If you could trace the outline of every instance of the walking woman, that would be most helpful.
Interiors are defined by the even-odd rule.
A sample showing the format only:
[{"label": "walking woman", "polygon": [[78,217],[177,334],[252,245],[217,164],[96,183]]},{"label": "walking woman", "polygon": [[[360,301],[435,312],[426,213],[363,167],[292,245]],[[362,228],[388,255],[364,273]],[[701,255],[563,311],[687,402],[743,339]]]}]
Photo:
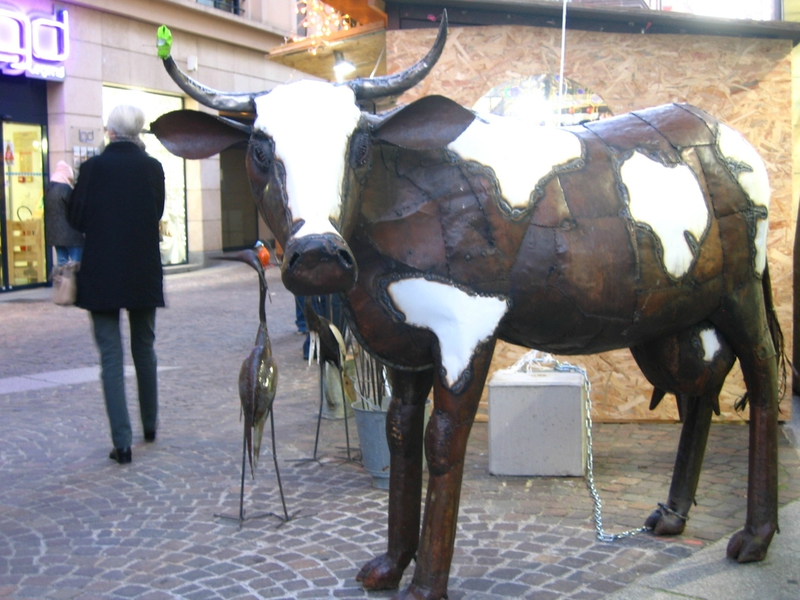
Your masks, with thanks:
[{"label": "walking woman", "polygon": [[103,389],[114,448],[108,457],[122,464],[131,462],[132,430],[125,397],[123,365],[123,351],[119,323],[120,309],[127,309],[130,326],[131,352],[136,371],[140,412],[145,441],[155,441],[158,406],[156,356],[154,348],[156,307],[164,307],[158,225],[164,209],[165,195],[164,173],[160,162],[146,153],[140,136],[144,123],[144,115],[138,107],[123,105],[115,107],[109,116],[106,128],[110,142],[101,155],[90,158],[82,164],[69,207],[69,223],[86,236],[78,281],[77,306],[90,311],[95,340],[100,354]]}]

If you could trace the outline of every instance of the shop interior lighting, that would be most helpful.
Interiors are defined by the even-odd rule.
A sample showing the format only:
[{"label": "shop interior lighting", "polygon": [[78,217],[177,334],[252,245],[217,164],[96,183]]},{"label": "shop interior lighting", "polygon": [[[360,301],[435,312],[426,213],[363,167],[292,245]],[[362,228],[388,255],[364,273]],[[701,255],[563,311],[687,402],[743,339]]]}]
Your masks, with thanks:
[{"label": "shop interior lighting", "polygon": [[351,62],[346,60],[342,52],[340,51],[333,51],[334,59],[334,71],[337,81],[341,81],[348,75],[354,72],[356,69],[355,65]]}]

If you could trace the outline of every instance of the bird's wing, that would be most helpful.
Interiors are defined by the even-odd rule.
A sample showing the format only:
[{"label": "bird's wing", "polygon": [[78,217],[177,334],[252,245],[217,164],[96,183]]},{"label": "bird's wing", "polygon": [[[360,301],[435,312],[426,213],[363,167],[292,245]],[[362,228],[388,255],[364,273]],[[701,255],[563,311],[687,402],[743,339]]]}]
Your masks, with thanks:
[{"label": "bird's wing", "polygon": [[309,336],[310,344],[309,342],[308,364],[311,365],[314,356],[316,355],[317,364],[320,360],[320,347],[319,334],[313,330],[309,330]]},{"label": "bird's wing", "polygon": [[339,355],[340,360],[339,364],[343,366],[345,361],[346,351],[346,346],[342,335],[339,329],[332,323],[327,323],[336,340],[338,345]]},{"label": "bird's wing", "polygon": [[254,478],[253,465],[252,440],[252,433],[255,402],[255,389],[257,384],[258,376],[259,347],[257,347],[252,349],[250,354],[243,362],[240,371],[238,383],[242,414],[244,417],[244,434],[246,442],[248,456],[251,467],[251,474]]},{"label": "bird's wing", "polygon": [[273,357],[264,353],[259,364],[259,370],[258,381],[254,391],[253,448],[253,469],[256,468],[259,456],[264,426],[271,409],[276,393],[278,374],[277,364]]}]

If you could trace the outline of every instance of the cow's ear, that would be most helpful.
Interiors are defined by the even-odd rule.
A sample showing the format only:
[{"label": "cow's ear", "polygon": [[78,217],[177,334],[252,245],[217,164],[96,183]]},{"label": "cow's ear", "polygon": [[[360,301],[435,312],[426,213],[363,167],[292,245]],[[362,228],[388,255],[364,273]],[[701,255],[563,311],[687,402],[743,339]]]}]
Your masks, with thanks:
[{"label": "cow's ear", "polygon": [[183,158],[192,159],[208,158],[237,143],[250,138],[250,130],[248,126],[223,118],[192,110],[178,110],[163,115],[151,123],[150,130],[170,152]]},{"label": "cow's ear", "polygon": [[374,133],[376,139],[398,146],[411,149],[433,149],[442,148],[460,136],[475,119],[474,113],[446,97],[434,95],[422,98],[394,112],[375,128]]}]

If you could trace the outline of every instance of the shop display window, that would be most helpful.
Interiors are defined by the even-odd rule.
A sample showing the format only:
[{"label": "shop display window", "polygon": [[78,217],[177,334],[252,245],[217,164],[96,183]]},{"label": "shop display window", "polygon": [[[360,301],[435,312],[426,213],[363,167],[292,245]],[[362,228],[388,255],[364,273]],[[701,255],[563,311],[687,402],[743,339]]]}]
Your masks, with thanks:
[{"label": "shop display window", "polygon": [[42,126],[33,124],[2,122],[2,132],[4,200],[3,207],[3,223],[4,235],[0,236],[3,241],[0,279],[5,287],[17,287],[47,282],[47,265],[44,232],[44,206],[43,201],[44,183],[43,164],[47,149]]},{"label": "shop display window", "polygon": [[[142,137],[145,143],[147,153],[161,161],[165,173],[166,195],[165,209],[160,224],[161,248],[162,264],[167,265],[187,263],[187,222],[186,199],[185,161],[167,151],[154,135],[146,132]],[[109,86],[103,86],[103,122],[105,123],[112,109],[121,104],[128,104],[140,107],[145,114],[145,128],[163,114],[183,108],[183,101],[180,97]]]}]

